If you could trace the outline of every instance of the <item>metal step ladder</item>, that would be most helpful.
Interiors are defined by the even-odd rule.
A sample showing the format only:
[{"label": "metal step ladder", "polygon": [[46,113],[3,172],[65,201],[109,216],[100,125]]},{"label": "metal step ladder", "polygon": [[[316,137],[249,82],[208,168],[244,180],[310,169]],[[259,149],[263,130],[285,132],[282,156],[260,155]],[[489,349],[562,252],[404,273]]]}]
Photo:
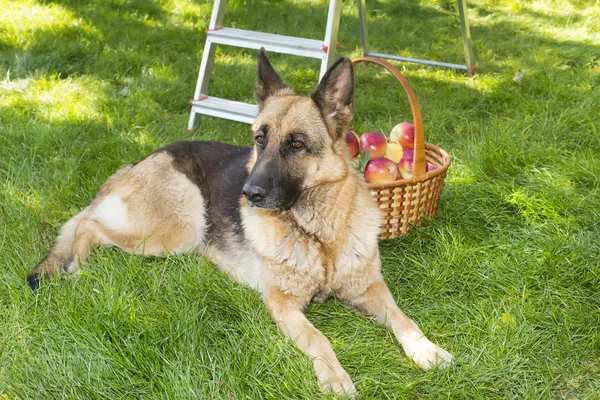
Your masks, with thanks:
[{"label": "metal step ladder", "polygon": [[210,22],[208,28],[205,32],[207,36],[193,100],[190,101],[192,107],[188,124],[188,132],[193,131],[199,124],[201,114],[252,124],[258,113],[258,106],[207,95],[210,77],[217,45],[227,45],[250,49],[259,49],[263,46],[267,51],[313,58],[321,60],[320,79],[334,60],[337,44],[337,36],[341,11],[342,0],[330,0],[324,41],[316,40],[266,33],[222,27],[222,23],[226,4],[226,0],[215,0]]},{"label": "metal step ladder", "polygon": [[405,57],[373,52],[369,50],[367,23],[366,0],[357,0],[358,4],[360,31],[361,42],[365,56],[369,56],[422,64],[449,68],[463,70],[470,76],[474,75],[475,71],[474,60],[469,23],[467,16],[467,7],[466,0],[458,0],[458,6],[463,43],[463,47],[465,58],[465,64],[458,64]]}]

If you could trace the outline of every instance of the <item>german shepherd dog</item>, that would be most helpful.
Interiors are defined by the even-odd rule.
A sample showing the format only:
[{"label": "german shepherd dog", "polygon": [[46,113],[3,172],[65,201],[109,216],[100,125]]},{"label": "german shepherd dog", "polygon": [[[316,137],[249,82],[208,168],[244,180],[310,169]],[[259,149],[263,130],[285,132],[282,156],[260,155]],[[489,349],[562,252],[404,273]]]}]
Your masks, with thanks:
[{"label": "german shepherd dog", "polygon": [[352,62],[346,56],[332,65],[310,97],[297,96],[281,81],[262,48],[259,54],[256,96],[260,112],[253,126],[254,147],[250,148],[211,142],[176,142],[152,153],[137,164],[125,166],[109,178],[90,205],[65,224],[49,253],[27,279],[34,290],[41,279],[57,273],[76,274],[92,249],[100,245],[115,246],[130,253],[156,255],[198,251],[235,280],[258,290],[263,296],[267,308],[278,328],[312,359],[317,379],[322,388],[341,394],[356,393],[354,384],[337,359],[328,340],[305,317],[302,310],[313,300],[325,300],[334,294],[348,306],[370,315],[391,328],[407,354],[420,368],[445,367],[453,363],[451,354],[429,341],[415,323],[399,309],[382,278],[378,239],[381,215],[360,173],[353,167],[344,138],[345,130],[353,116],[354,78]]}]

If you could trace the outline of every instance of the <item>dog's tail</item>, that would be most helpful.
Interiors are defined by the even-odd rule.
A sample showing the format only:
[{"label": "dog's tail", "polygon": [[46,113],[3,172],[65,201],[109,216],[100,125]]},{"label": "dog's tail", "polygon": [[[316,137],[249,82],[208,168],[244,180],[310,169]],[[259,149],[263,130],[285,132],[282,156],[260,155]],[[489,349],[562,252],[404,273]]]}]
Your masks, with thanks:
[{"label": "dog's tail", "polygon": [[87,208],[82,211],[73,217],[61,228],[60,233],[52,247],[44,259],[41,261],[33,272],[27,276],[27,282],[33,291],[38,288],[40,277],[49,277],[55,274],[66,270],[73,259],[73,245],[75,238],[75,234],[80,222],[88,213]]}]

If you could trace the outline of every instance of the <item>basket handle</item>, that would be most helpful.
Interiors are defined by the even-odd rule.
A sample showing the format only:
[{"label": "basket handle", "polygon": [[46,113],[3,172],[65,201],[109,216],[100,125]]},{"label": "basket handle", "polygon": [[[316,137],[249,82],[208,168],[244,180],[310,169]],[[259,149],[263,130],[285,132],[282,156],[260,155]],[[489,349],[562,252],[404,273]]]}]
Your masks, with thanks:
[{"label": "basket handle", "polygon": [[391,73],[399,82],[402,86],[408,97],[412,112],[415,129],[414,146],[413,180],[418,180],[426,174],[425,159],[424,136],[422,117],[417,99],[411,86],[408,81],[399,70],[389,63],[381,59],[368,56],[352,59],[352,64],[355,65],[364,62],[377,64],[381,66]]}]

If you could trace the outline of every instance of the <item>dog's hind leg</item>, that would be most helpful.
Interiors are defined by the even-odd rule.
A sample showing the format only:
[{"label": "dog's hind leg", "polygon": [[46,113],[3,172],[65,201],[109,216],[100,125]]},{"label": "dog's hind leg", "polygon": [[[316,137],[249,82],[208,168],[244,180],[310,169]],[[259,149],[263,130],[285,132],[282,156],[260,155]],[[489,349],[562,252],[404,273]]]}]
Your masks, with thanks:
[{"label": "dog's hind leg", "polygon": [[82,219],[87,216],[89,208],[88,207],[73,217],[61,228],[60,233],[48,254],[38,265],[34,271],[27,277],[27,282],[33,290],[38,287],[38,279],[41,277],[49,277],[57,273],[65,272],[69,265],[73,259],[72,247],[75,240],[76,231]]},{"label": "dog's hind leg", "polygon": [[373,282],[361,295],[345,293],[342,299],[345,303],[367,314],[376,316],[377,321],[390,327],[407,354],[418,366],[425,370],[435,367],[444,368],[452,364],[453,356],[445,350],[431,342],[423,333],[416,324],[401,311],[394,300],[386,284],[382,280]]},{"label": "dog's hind leg", "polygon": [[87,261],[90,252],[100,245],[115,245],[114,241],[111,237],[111,232],[105,227],[99,223],[89,218],[83,218],[80,222],[75,232],[74,239],[71,250],[71,258],[67,264],[63,265],[63,272],[70,274],[77,274],[80,270],[80,264]]},{"label": "dog's hind leg", "polygon": [[122,168],[109,178],[96,197],[87,208],[64,225],[59,236],[50,252],[27,279],[30,286],[34,289],[38,286],[38,278],[51,276],[57,273],[77,273],[82,262],[86,261],[89,253],[98,245],[114,246],[131,253],[160,256],[166,254],[192,251],[203,248],[207,226],[204,201],[199,187],[188,179],[186,175],[175,169],[172,156],[165,152],[158,152],[149,156],[136,165]]}]

